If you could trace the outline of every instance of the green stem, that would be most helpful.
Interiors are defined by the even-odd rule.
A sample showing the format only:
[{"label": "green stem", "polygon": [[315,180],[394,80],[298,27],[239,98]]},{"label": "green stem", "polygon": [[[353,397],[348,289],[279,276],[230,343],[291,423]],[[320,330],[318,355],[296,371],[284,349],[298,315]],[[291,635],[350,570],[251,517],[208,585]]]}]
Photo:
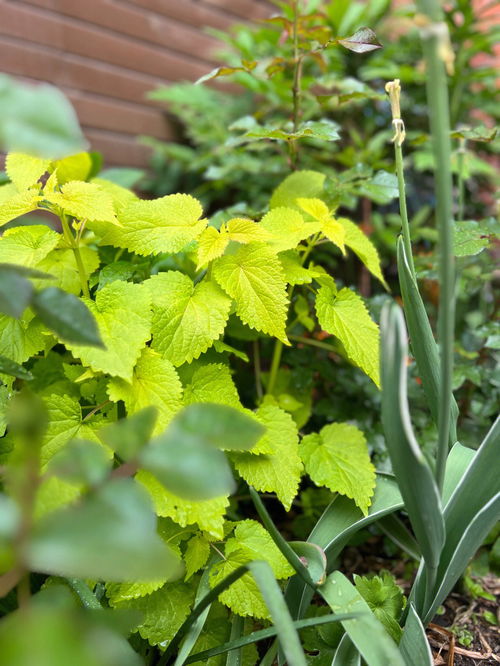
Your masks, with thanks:
[{"label": "green stem", "polygon": [[[302,62],[302,58],[299,52],[298,31],[298,0],[293,0],[293,32],[292,36],[293,40],[293,57],[294,67],[292,93],[293,107],[292,114],[293,132],[297,131],[299,123],[301,88]],[[297,167],[298,155],[298,149],[297,140],[292,140],[289,144],[291,166],[294,171]]]},{"label": "green stem", "polygon": [[320,349],[326,350],[330,352],[335,351],[333,347],[327,343],[316,340],[313,338],[309,338],[301,336],[291,335],[290,334],[289,338],[294,341],[302,343],[307,345],[316,347]]},{"label": "green stem", "polygon": [[90,295],[86,274],[81,255],[77,240],[74,237],[71,231],[66,215],[63,214],[60,219],[62,224],[63,234],[67,242],[71,248],[74,254],[77,266],[82,292],[85,297],[89,299]]},{"label": "green stem", "polygon": [[427,68],[426,83],[435,166],[436,200],[436,216],[438,231],[440,292],[438,326],[438,337],[440,348],[440,372],[438,426],[438,443],[436,461],[436,479],[439,489],[442,490],[448,450],[452,385],[454,335],[455,287],[455,273],[452,230],[453,219],[452,212],[452,189],[450,132],[448,86],[442,49],[446,47],[440,3],[436,0],[417,0],[419,11],[429,19],[429,24],[422,32],[424,54]]},{"label": "green stem", "polygon": [[254,368],[256,391],[259,401],[263,398],[263,393],[261,377],[261,369],[260,354],[259,341],[255,340],[253,343],[253,352]]},{"label": "green stem", "polygon": [[403,240],[406,255],[413,279],[416,281],[416,273],[414,264],[412,251],[410,230],[408,218],[406,196],[404,173],[402,150],[401,145],[396,141],[394,142],[396,170],[398,182],[400,215],[401,219]]},{"label": "green stem", "polygon": [[78,596],[84,608],[89,609],[102,609],[102,606],[87,584],[82,580],[75,578],[68,578],[65,580]]},{"label": "green stem", "polygon": [[464,176],[465,156],[465,139],[459,139],[459,146],[457,158],[458,176],[458,220],[463,221],[465,213],[465,180]]}]

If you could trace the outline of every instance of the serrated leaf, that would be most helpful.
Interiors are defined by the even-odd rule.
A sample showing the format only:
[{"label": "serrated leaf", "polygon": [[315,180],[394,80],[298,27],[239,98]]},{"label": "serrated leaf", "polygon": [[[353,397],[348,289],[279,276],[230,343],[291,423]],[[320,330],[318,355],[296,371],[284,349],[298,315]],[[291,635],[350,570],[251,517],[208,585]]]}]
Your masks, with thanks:
[{"label": "serrated leaf", "polygon": [[47,331],[41,322],[28,310],[18,319],[13,318],[4,314],[0,314],[0,354],[9,358],[18,363],[23,363],[29,358],[44,349],[48,341],[54,338],[47,338]]},{"label": "serrated leaf", "polygon": [[[236,569],[242,565],[255,560],[266,561],[271,566],[274,576],[278,579],[283,579],[293,575],[294,571],[277,547],[269,534],[261,524],[253,520],[246,520],[238,523],[233,536],[226,542],[225,551],[225,560],[214,565],[210,573],[210,585],[213,587]],[[256,583],[250,574],[245,574],[218,597],[220,601],[230,607],[233,612],[243,616],[251,616],[263,619],[270,619],[270,614]]]},{"label": "serrated leaf", "polygon": [[151,645],[166,644],[172,639],[188,615],[194,600],[194,591],[193,587],[184,583],[168,583],[158,590],[149,595],[119,603],[113,602],[114,607],[118,608],[122,606],[139,611],[143,614],[142,620],[136,629],[142,638],[148,641]]},{"label": "serrated leaf", "polygon": [[337,222],[342,225],[345,231],[345,243],[359,258],[370,272],[388,289],[387,284],[382,273],[380,259],[377,249],[370,240],[361,230],[358,226],[351,221],[345,218],[338,218]]},{"label": "serrated leaf", "polygon": [[197,523],[200,529],[219,539],[224,536],[224,516],[230,500],[226,496],[202,501],[192,501],[179,498],[171,493],[152,475],[148,472],[140,470],[135,478],[145,487],[152,498],[156,513],[161,516],[170,518],[183,527]]},{"label": "serrated leaf", "polygon": [[455,222],[454,228],[454,253],[456,257],[471,256],[479,254],[484,249],[490,245],[490,239],[487,228],[473,220]]},{"label": "serrated leaf", "polygon": [[211,261],[216,258],[222,256],[230,240],[226,231],[219,232],[215,227],[208,226],[201,234],[198,240],[198,250],[197,255],[198,269],[199,269],[205,266]]},{"label": "serrated leaf", "polygon": [[126,206],[134,202],[140,201],[135,193],[125,187],[111,181],[102,176],[91,180],[92,183],[98,185],[100,189],[108,194],[112,200],[116,214],[119,216]]},{"label": "serrated leaf", "polygon": [[349,37],[339,38],[337,41],[346,48],[357,53],[366,53],[383,47],[378,40],[373,30],[367,27],[362,27]]},{"label": "serrated leaf", "polygon": [[66,345],[74,355],[96,372],[102,372],[131,381],[133,370],[142,349],[150,337],[151,315],[149,293],[140,285],[118,281],[107,285],[97,292],[95,302],[85,299],[83,301],[94,315],[106,349],[102,350],[84,346],[77,346],[71,343]]},{"label": "serrated leaf", "polygon": [[198,368],[194,371],[190,380],[185,386],[184,395],[184,403],[187,405],[195,403],[203,403],[210,402],[228,405],[236,408],[241,407],[239,396],[228,366],[221,364],[208,364]]},{"label": "serrated leaf", "polygon": [[315,277],[319,277],[321,274],[312,267],[304,268],[302,265],[300,258],[299,253],[293,250],[280,253],[279,258],[285,274],[286,282],[292,285],[303,284],[308,284],[312,282]]},{"label": "serrated leaf", "polygon": [[345,232],[344,228],[336,219],[331,216],[328,208],[322,200],[315,198],[297,198],[296,202],[301,209],[308,214],[320,224],[321,232],[345,254]]},{"label": "serrated leaf", "polygon": [[14,185],[5,185],[0,188],[0,226],[1,226],[20,216],[37,209],[41,198],[36,188],[17,192]]},{"label": "serrated leaf", "polygon": [[9,153],[6,158],[5,163],[5,168],[9,178],[19,191],[24,190],[36,184],[40,178],[48,169],[51,163],[50,160],[32,156],[24,153]]},{"label": "serrated leaf", "polygon": [[[36,265],[38,269],[47,273],[55,277],[44,281],[44,285],[59,287],[65,291],[78,296],[82,289],[80,277],[74,253],[72,249],[64,246],[59,243],[59,246],[54,249],[43,259]],[[97,250],[81,244],[79,251],[86,280],[99,267],[99,256]],[[42,286],[41,282],[36,285]]]},{"label": "serrated leaf", "polygon": [[186,568],[185,581],[189,580],[193,574],[200,570],[206,563],[210,554],[210,543],[203,534],[196,534],[188,541],[186,550],[184,557]]},{"label": "serrated leaf", "polygon": [[402,590],[396,583],[393,577],[387,572],[383,572],[380,576],[376,575],[371,577],[354,575],[354,583],[357,590],[368,604],[373,613],[385,628],[391,637],[399,644],[402,634],[402,630],[398,622],[400,618],[405,605],[405,598]]},{"label": "serrated leaf", "polygon": [[236,307],[236,313],[242,322],[255,329],[276,337],[286,344],[289,344],[285,331],[288,301],[286,293],[286,284],[283,271],[279,260],[271,250],[263,244],[253,243],[239,248],[235,254],[222,257],[216,260],[213,265],[213,273],[216,280],[228,295],[235,299]]},{"label": "serrated leaf", "polygon": [[195,198],[185,194],[175,194],[152,200],[137,200],[129,203],[117,214],[122,227],[97,224],[92,226],[101,237],[101,244],[124,248],[141,255],[159,254],[163,252],[170,253],[176,253],[183,249],[186,244],[197,239],[207,225],[207,220],[199,219],[202,213],[202,206]]},{"label": "serrated leaf", "polygon": [[27,226],[14,227],[5,231],[0,240],[0,262],[19,264],[28,267],[34,267],[48,255],[57,245],[62,237],[55,231],[44,225],[31,225]]},{"label": "serrated leaf", "polygon": [[336,293],[331,287],[323,286],[319,289],[316,299],[316,312],[319,322],[323,329],[339,338],[343,345],[350,361],[362,369],[374,382],[378,386],[380,385],[379,372],[379,328],[371,318],[361,297],[350,289],[344,288]]},{"label": "serrated leaf", "polygon": [[182,386],[174,367],[171,362],[163,358],[147,346],[142,352],[133,371],[131,382],[118,377],[112,378],[108,384],[108,395],[113,402],[124,400],[128,414],[134,414],[151,405],[157,408],[158,417],[152,434],[158,434],[163,431],[174,415],[182,407]]},{"label": "serrated leaf", "polygon": [[112,200],[108,193],[95,184],[78,181],[70,181],[63,185],[60,192],[49,192],[44,195],[47,201],[57,206],[66,214],[76,218],[79,220],[100,221],[116,225],[118,224],[114,209]]},{"label": "serrated leaf", "polygon": [[125,603],[131,600],[140,598],[151,594],[161,588],[166,582],[165,578],[157,581],[134,583],[108,583],[106,586],[106,595],[109,601],[109,605],[112,607],[118,607],[121,603]]},{"label": "serrated leaf", "polygon": [[279,207],[294,207],[297,197],[312,198],[319,197],[323,191],[325,175],[317,171],[305,170],[296,171],[289,175],[274,191],[270,201],[270,208],[273,209]]},{"label": "serrated leaf", "polygon": [[269,232],[271,237],[267,244],[276,252],[281,252],[294,249],[303,240],[320,231],[320,224],[306,223],[303,218],[300,212],[291,208],[278,207],[273,209],[264,216],[261,221],[262,228]]},{"label": "serrated leaf", "polygon": [[195,286],[189,276],[176,271],[169,271],[152,277],[144,283],[151,296],[153,307],[152,332],[154,349],[176,366],[196,359],[210,347],[223,333],[229,315],[231,300],[216,283],[205,279]]},{"label": "serrated leaf", "polygon": [[271,450],[273,453],[264,453],[258,456],[252,453],[234,454],[231,457],[238,472],[245,480],[257,490],[265,492],[274,492],[288,511],[297,493],[303,467],[299,455],[297,427],[291,416],[279,408],[273,405],[264,405],[259,408],[256,414],[261,423],[267,428],[266,434],[257,444],[255,448],[259,453]]},{"label": "serrated leaf", "polygon": [[227,232],[229,239],[244,244],[252,242],[265,241],[269,239],[271,235],[260,225],[249,219],[241,218],[231,218],[223,227]]},{"label": "serrated leaf", "polygon": [[362,432],[354,426],[346,423],[332,423],[322,428],[321,432],[307,435],[303,438],[299,447],[299,451],[307,472],[313,481],[320,486],[327,486],[332,492],[336,492],[353,499],[366,516],[368,511],[375,486],[375,470],[371,462],[365,438]]},{"label": "serrated leaf", "polygon": [[81,407],[78,401],[67,395],[54,394],[44,398],[48,419],[48,426],[43,438],[40,461],[42,465],[46,465],[52,457],[68,443],[72,439],[76,437],[82,424],[82,414]]},{"label": "serrated leaf", "polygon": [[61,339],[65,342],[70,342],[76,344],[83,344],[103,348],[104,346],[97,327],[95,319],[85,304],[74,295],[66,292],[56,287],[48,287],[36,293],[33,299],[32,306],[41,321]]},{"label": "serrated leaf", "polygon": [[57,178],[60,184],[63,184],[70,181],[86,181],[92,169],[93,164],[92,159],[88,152],[79,152],[81,153],[74,154],[54,162],[54,169],[57,170]]}]

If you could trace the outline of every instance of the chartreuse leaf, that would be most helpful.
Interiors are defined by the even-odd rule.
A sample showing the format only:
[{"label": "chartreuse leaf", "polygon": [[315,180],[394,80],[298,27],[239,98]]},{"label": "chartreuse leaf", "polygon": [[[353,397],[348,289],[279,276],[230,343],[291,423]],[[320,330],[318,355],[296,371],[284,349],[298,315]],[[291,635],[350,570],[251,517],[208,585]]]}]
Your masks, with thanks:
[{"label": "chartreuse leaf", "polygon": [[266,245],[259,243],[241,246],[234,254],[225,256],[214,261],[213,268],[213,275],[225,292],[235,300],[236,306],[236,313],[242,322],[255,329],[276,337],[286,344],[289,344],[285,331],[288,301],[286,293],[286,284],[283,271],[278,258]]},{"label": "chartreuse leaf", "polygon": [[101,440],[112,449],[117,452],[122,459],[126,461],[136,458],[139,451],[151,438],[156,420],[157,416],[157,410],[154,406],[149,406],[133,415],[109,425],[99,431],[98,435]]},{"label": "chartreuse leaf", "polygon": [[349,360],[360,368],[379,386],[379,328],[371,318],[361,297],[350,289],[344,288],[338,292],[329,286],[321,286],[316,297],[316,313],[320,324],[323,329],[332,334],[342,342]]},{"label": "chartreuse leaf", "polygon": [[219,232],[214,226],[208,226],[203,231],[198,239],[198,248],[197,255],[198,269],[199,269],[205,266],[211,261],[216,258],[222,256],[230,240],[227,231],[222,230]]},{"label": "chartreuse leaf", "polygon": [[345,231],[343,226],[331,215],[329,210],[325,203],[320,199],[314,198],[297,198],[296,202],[300,208],[320,224],[321,232],[345,254]]},{"label": "chartreuse leaf", "polygon": [[294,207],[297,197],[310,198],[319,197],[324,188],[325,175],[319,172],[308,170],[296,171],[289,175],[276,189],[271,197],[270,206],[271,210],[278,207]]},{"label": "chartreuse leaf", "polygon": [[36,293],[33,298],[32,307],[42,322],[57,335],[59,339],[76,344],[83,344],[100,348],[104,347],[95,319],[85,304],[74,295],[66,292],[56,287],[48,287]]},{"label": "chartreuse leaf", "polygon": [[223,364],[216,364],[214,363],[201,366],[194,371],[189,382],[186,384],[184,392],[184,400],[185,404],[212,402],[212,403],[223,404],[238,408],[241,404],[236,387],[232,379],[229,367]]},{"label": "chartreuse leaf", "polygon": [[370,272],[388,289],[388,287],[382,272],[380,258],[377,250],[370,240],[356,224],[346,218],[339,218],[335,221],[343,227],[345,234],[344,239],[345,245],[351,249],[359,258]]},{"label": "chartreuse leaf", "polygon": [[32,225],[26,226],[14,227],[5,231],[0,240],[0,262],[18,264],[28,267],[35,267],[57,246],[61,238],[60,234],[45,225]]},{"label": "chartreuse leaf", "polygon": [[97,292],[95,302],[85,299],[83,301],[95,317],[101,337],[106,349],[99,349],[67,343],[67,346],[74,355],[96,372],[101,371],[128,381],[132,380],[133,369],[145,343],[150,337],[151,318],[150,299],[147,290],[140,285],[120,281],[116,281],[107,285]]},{"label": "chartreuse leaf", "polygon": [[108,483],[76,505],[53,512],[38,522],[35,526],[25,555],[31,570],[51,574],[83,578],[104,579],[108,581],[153,580],[166,576],[172,578],[178,577],[181,572],[178,558],[169,550],[156,532],[156,518],[151,509],[150,501],[142,488],[131,479],[119,479]]},{"label": "chartreuse leaf", "polygon": [[256,489],[263,492],[274,492],[288,511],[297,493],[303,467],[299,455],[297,427],[291,416],[276,406],[270,405],[263,405],[257,411],[257,417],[267,429],[266,433],[262,439],[257,445],[257,449],[264,452],[271,451],[262,455],[255,455],[251,452],[231,455],[237,472],[251,485]]},{"label": "chartreuse leaf", "polygon": [[[45,285],[50,286],[59,287],[65,291],[78,296],[82,291],[80,276],[74,253],[72,249],[64,244],[62,238],[57,247],[48,253],[46,257],[37,264],[37,269],[43,271],[55,277],[53,279],[45,280]],[[85,277],[88,281],[89,276],[99,267],[99,257],[98,252],[94,249],[81,244],[79,250]],[[42,284],[35,283],[38,287]]]},{"label": "chartreuse leaf", "polygon": [[48,169],[51,163],[50,160],[32,156],[24,153],[18,153],[12,152],[7,155],[5,162],[5,167],[8,177],[12,181],[19,191],[26,189],[36,184],[40,178]]},{"label": "chartreuse leaf", "polygon": [[314,267],[303,268],[300,258],[299,253],[293,250],[285,251],[280,253],[279,258],[282,265],[287,283],[292,285],[303,284],[308,284],[312,282],[315,277],[320,277],[322,273],[318,272]]},{"label": "chartreuse leaf", "polygon": [[175,194],[152,200],[135,200],[125,205],[118,215],[121,227],[98,224],[92,226],[101,237],[101,244],[124,248],[141,255],[157,254],[162,252],[173,253],[179,252],[188,243],[197,239],[208,223],[205,219],[199,220],[202,213],[202,206],[195,198],[185,194]]},{"label": "chartreuse leaf", "polygon": [[171,362],[163,358],[147,346],[142,352],[133,371],[130,383],[119,377],[112,378],[108,385],[108,395],[113,402],[124,400],[128,414],[134,414],[151,405],[157,408],[157,419],[153,434],[158,434],[163,431],[174,415],[182,407],[182,386],[174,367]]},{"label": "chartreuse leaf", "polygon": [[364,515],[367,515],[376,480],[375,475],[375,470],[371,462],[365,438],[362,432],[353,425],[345,423],[333,423],[323,427],[319,434],[314,433],[305,436],[300,444],[299,451],[307,472],[313,481],[320,486],[327,486],[330,490],[352,498],[362,511]]},{"label": "chartreuse leaf", "polygon": [[206,563],[210,554],[210,541],[201,533],[195,535],[188,541],[184,557],[186,568],[185,581],[189,580],[193,574],[200,570]]},{"label": "chartreuse leaf", "polygon": [[27,311],[18,319],[13,318],[4,314],[0,314],[0,354],[5,356],[18,363],[24,363],[27,359],[41,351],[52,338],[47,338],[47,331],[41,322],[35,317],[33,312]]},{"label": "chartreuse leaf", "polygon": [[81,152],[56,161],[53,163],[53,167],[57,172],[58,183],[63,184],[70,181],[86,181],[93,167],[92,158],[88,152]]},{"label": "chartreuse leaf", "polygon": [[231,300],[215,282],[205,279],[195,286],[189,276],[176,271],[170,271],[153,276],[144,283],[150,294],[153,306],[152,332],[153,338],[153,348],[176,366],[196,359],[210,347],[223,333],[230,312]]},{"label": "chartreuse leaf", "polygon": [[135,193],[130,190],[103,177],[92,178],[92,183],[98,185],[100,189],[108,194],[111,198],[116,214],[120,215],[123,210],[131,203],[139,201],[139,199]]},{"label": "chartreuse leaf", "polygon": [[[207,422],[200,424],[197,430],[192,427],[192,423],[186,423],[181,412],[172,422],[165,432],[156,438],[139,453],[140,466],[155,476],[166,488],[170,492],[183,499],[198,501],[211,499],[230,494],[235,488],[233,477],[225,455],[213,445],[210,437],[212,428],[208,423],[208,437],[205,437],[204,426],[207,427]],[[216,417],[217,406],[213,405]],[[223,446],[223,440],[219,444]]]},{"label": "chartreuse leaf", "polygon": [[161,516],[170,518],[183,527],[196,523],[200,529],[218,539],[223,537],[224,516],[230,499],[226,496],[202,501],[186,500],[171,493],[150,473],[142,470],[135,477],[147,489],[153,501],[156,513]]},{"label": "chartreuse leaf", "polygon": [[368,604],[373,613],[382,624],[396,643],[399,643],[402,634],[402,630],[399,624],[399,620],[405,606],[405,598],[402,590],[396,583],[392,575],[387,572],[382,572],[380,576],[362,576],[354,575],[354,583],[357,590]]},{"label": "chartreuse leaf", "polygon": [[302,215],[299,211],[292,208],[279,207],[274,208],[263,217],[260,223],[261,227],[267,231],[271,237],[267,244],[276,252],[281,252],[294,249],[299,243],[320,230],[320,225],[313,222],[306,223]]},{"label": "chartreuse leaf", "polygon": [[270,240],[271,234],[260,224],[258,224],[249,219],[243,218],[232,218],[222,226],[221,231],[225,229],[230,240],[245,244],[253,242],[264,241]]},{"label": "chartreuse leaf", "polygon": [[442,512],[440,496],[431,470],[414,436],[408,411],[406,388],[406,364],[407,352],[406,331],[401,311],[397,305],[392,303],[385,305],[382,314],[382,418],[388,449],[408,515],[418,542],[421,548],[424,561],[430,569],[428,583],[438,566],[445,539],[445,529]]},{"label": "chartreuse leaf", "polygon": [[122,602],[110,601],[115,608],[124,607],[142,612],[142,620],[135,630],[152,645],[157,645],[170,642],[188,615],[194,598],[194,588],[190,585],[183,583],[168,583],[151,594]]},{"label": "chartreuse leaf", "polygon": [[118,224],[114,209],[113,202],[109,194],[95,184],[75,180],[66,183],[61,187],[61,191],[47,192],[44,193],[45,199],[51,204],[56,206],[66,214],[81,220],[96,221],[101,221],[114,225]]},{"label": "chartreuse leaf", "polygon": [[39,188],[32,188],[18,192],[14,184],[8,184],[0,187],[0,226],[18,217],[36,209],[42,198],[39,193]]},{"label": "chartreuse leaf", "polygon": [[[281,553],[264,527],[254,520],[246,520],[238,523],[234,532],[234,536],[227,540],[225,548],[225,559],[213,566],[210,576],[210,585],[214,587],[237,568],[253,560],[264,560],[271,566],[275,578],[280,579],[288,578],[294,571]],[[232,611],[240,615],[257,617],[263,619],[270,619],[270,614],[255,581],[250,575],[246,574],[220,595],[218,600],[230,607]]]}]

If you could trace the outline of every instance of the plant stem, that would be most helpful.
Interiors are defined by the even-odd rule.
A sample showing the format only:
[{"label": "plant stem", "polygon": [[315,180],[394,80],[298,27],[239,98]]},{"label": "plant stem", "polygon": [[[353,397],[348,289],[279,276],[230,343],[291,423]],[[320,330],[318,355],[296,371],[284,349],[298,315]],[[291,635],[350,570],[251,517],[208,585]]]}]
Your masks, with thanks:
[{"label": "plant stem", "polygon": [[[293,0],[292,8],[293,10],[293,57],[294,67],[292,93],[293,107],[292,114],[293,132],[297,131],[299,123],[300,108],[301,90],[302,58],[299,52],[298,31],[298,0]],[[297,167],[298,155],[298,149],[297,140],[293,140],[289,142],[291,167],[294,171]]]},{"label": "plant stem", "polygon": [[83,295],[87,298],[90,298],[90,294],[86,274],[77,240],[74,237],[71,231],[66,215],[63,214],[60,219],[62,224],[63,234],[67,242],[70,246],[74,254],[79,275],[80,283]]},{"label": "plant stem", "polygon": [[405,252],[413,279],[416,281],[416,274],[412,251],[410,230],[407,209],[405,184],[403,163],[402,148],[397,142],[394,142],[396,171],[398,182],[400,215],[401,219],[403,240],[405,248]]},{"label": "plant stem", "polygon": [[261,377],[261,371],[260,354],[259,341],[255,340],[253,343],[253,351],[254,369],[256,390],[257,396],[259,400],[263,398],[263,393]]},{"label": "plant stem", "polygon": [[466,143],[465,139],[459,139],[459,147],[457,156],[458,178],[458,211],[457,213],[459,221],[463,221],[465,212],[465,180],[464,176],[465,156],[465,149]]},{"label": "plant stem", "polygon": [[319,348],[331,352],[335,351],[333,347],[327,343],[311,338],[304,337],[302,336],[290,335],[289,338],[294,341]]},{"label": "plant stem", "polygon": [[448,90],[445,66],[445,58],[449,66],[452,55],[447,38],[446,26],[443,21],[440,3],[436,0],[417,0],[417,6],[426,19],[422,31],[423,48],[427,69],[426,83],[435,166],[436,200],[436,217],[438,230],[440,294],[438,324],[438,338],[440,346],[440,372],[438,426],[438,443],[436,461],[436,479],[438,487],[442,491],[448,449],[452,387],[454,334],[455,286],[455,274],[452,232],[452,198],[451,151]]},{"label": "plant stem", "polygon": [[102,609],[102,606],[88,585],[82,580],[75,578],[68,578],[65,580],[78,596],[84,608],[91,609]]}]

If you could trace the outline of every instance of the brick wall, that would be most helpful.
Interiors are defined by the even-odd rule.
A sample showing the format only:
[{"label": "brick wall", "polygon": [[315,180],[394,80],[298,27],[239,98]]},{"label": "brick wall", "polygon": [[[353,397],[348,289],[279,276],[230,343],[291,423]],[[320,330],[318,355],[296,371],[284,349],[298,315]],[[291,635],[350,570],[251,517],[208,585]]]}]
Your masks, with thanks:
[{"label": "brick wall", "polygon": [[207,26],[224,30],[234,23],[264,18],[273,12],[272,5],[266,0],[0,0],[0,71],[31,81],[43,81],[55,84],[66,93],[76,108],[80,121],[93,149],[102,151],[107,165],[144,166],[147,162],[149,149],[138,144],[136,135],[145,134],[161,139],[172,138],[174,131],[160,105],[145,98],[145,94],[159,84],[185,80],[194,81],[218,64],[212,55],[219,42],[202,31]]}]

